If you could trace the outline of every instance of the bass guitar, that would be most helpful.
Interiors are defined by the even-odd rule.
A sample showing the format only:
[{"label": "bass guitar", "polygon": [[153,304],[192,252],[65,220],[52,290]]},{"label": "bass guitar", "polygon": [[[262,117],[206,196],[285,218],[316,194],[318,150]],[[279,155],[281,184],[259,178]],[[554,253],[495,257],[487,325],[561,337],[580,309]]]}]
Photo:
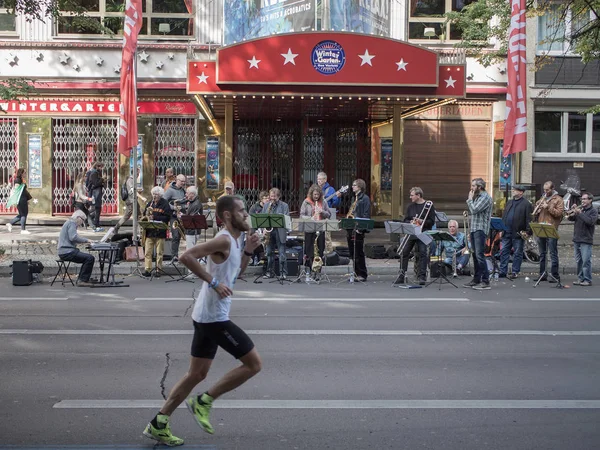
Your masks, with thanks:
[{"label": "bass guitar", "polygon": [[346,185],[340,188],[340,189],[329,196],[325,198],[325,202],[327,202],[330,200],[339,193],[342,194],[348,191],[349,187],[349,185]]}]

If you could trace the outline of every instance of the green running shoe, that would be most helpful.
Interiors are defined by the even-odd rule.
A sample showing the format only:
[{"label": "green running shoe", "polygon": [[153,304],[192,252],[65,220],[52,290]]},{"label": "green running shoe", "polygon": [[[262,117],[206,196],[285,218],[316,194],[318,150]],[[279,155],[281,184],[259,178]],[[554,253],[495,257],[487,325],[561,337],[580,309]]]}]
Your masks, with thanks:
[{"label": "green running shoe", "polygon": [[169,421],[169,417],[165,415],[157,415],[157,423],[164,425],[164,428],[155,428],[150,422],[147,426],[143,432],[143,435],[149,438],[164,444],[171,447],[183,445],[184,444],[184,440],[173,435],[170,429]]},{"label": "green running shoe", "polygon": [[214,434],[214,429],[210,423],[209,420],[210,411],[212,407],[212,403],[204,402],[199,402],[196,396],[192,396],[186,400],[186,405],[188,409],[193,415],[196,421],[201,427],[204,431],[210,434]]}]

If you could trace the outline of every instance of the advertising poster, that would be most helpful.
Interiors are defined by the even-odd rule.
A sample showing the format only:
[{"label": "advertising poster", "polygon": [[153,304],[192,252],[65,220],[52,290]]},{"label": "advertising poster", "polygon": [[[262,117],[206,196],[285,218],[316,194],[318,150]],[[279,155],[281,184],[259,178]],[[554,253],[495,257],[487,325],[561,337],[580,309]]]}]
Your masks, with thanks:
[{"label": "advertising poster", "polygon": [[28,134],[28,164],[29,172],[27,182],[29,188],[42,188],[41,140],[42,138],[41,134]]},{"label": "advertising poster", "polygon": [[372,34],[382,36],[390,36],[390,0],[330,0],[330,19],[331,29],[337,31],[350,31],[358,33]]},{"label": "advertising poster", "polygon": [[246,40],[280,33],[308,31],[315,29],[316,6],[316,0],[231,0],[224,3],[224,44],[227,45]]},{"label": "advertising poster", "polygon": [[206,138],[206,189],[219,189],[219,138],[211,136]]},{"label": "advertising poster", "polygon": [[390,191],[392,188],[392,142],[393,142],[392,138],[381,138],[381,174],[380,187],[381,191]]},{"label": "advertising poster", "polygon": [[512,186],[512,155],[507,155],[509,156],[505,157],[503,155],[502,143],[501,145],[500,151],[500,155],[499,186],[500,190],[506,190],[507,186]]},{"label": "advertising poster", "polygon": [[[143,168],[142,163],[143,159],[142,138],[141,136],[138,137],[137,154],[137,176],[136,189],[142,189],[143,183]],[[133,176],[133,152],[131,152],[130,157],[130,176]]]}]

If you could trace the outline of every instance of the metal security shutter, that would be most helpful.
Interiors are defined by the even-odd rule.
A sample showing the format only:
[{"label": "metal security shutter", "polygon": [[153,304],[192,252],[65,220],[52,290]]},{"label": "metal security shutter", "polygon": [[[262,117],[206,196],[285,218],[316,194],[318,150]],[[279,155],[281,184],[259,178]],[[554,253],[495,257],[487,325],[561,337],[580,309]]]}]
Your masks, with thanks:
[{"label": "metal security shutter", "polygon": [[404,128],[404,187],[403,198],[405,206],[409,200],[409,189],[414,186],[419,186],[424,190],[425,198],[433,200],[437,210],[453,213],[459,213],[465,209],[465,203],[470,187],[470,180],[479,176],[489,183],[489,170],[491,162],[491,123],[487,121],[431,120],[406,120]]},{"label": "metal security shutter", "polygon": [[13,182],[12,178],[16,172],[18,164],[17,127],[17,118],[4,117],[0,117],[0,214],[15,214],[17,210],[16,207],[6,208],[6,204],[9,198],[13,186]]}]

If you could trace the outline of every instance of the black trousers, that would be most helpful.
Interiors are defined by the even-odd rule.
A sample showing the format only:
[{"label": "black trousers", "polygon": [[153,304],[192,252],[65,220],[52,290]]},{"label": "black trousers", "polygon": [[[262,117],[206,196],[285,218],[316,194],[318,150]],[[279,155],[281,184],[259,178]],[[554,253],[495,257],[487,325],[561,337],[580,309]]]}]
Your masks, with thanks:
[{"label": "black trousers", "polygon": [[[305,261],[305,267],[312,267],[313,260],[314,256],[314,244],[316,237],[316,233],[305,233],[305,245],[304,249]],[[319,255],[323,258],[325,246],[325,234],[321,231],[317,240],[317,244]]]},{"label": "black trousers", "polygon": [[410,236],[406,244],[402,253],[402,272],[406,275],[408,267],[409,261],[409,257],[410,253],[415,245],[417,246],[418,257],[419,259],[418,272],[418,276],[419,280],[425,280],[427,277],[427,245],[425,244],[417,238]]},{"label": "black trousers", "polygon": [[90,276],[91,276],[95,260],[94,256],[80,251],[81,250],[77,249],[73,251],[65,254],[60,254],[59,258],[64,261],[70,261],[82,264],[79,275],[79,281],[85,282],[89,282]]},{"label": "black trousers", "polygon": [[353,230],[347,230],[347,240],[350,256],[354,262],[354,268],[356,275],[367,279],[368,274],[366,264],[364,248],[364,244],[365,234],[357,232]]}]

